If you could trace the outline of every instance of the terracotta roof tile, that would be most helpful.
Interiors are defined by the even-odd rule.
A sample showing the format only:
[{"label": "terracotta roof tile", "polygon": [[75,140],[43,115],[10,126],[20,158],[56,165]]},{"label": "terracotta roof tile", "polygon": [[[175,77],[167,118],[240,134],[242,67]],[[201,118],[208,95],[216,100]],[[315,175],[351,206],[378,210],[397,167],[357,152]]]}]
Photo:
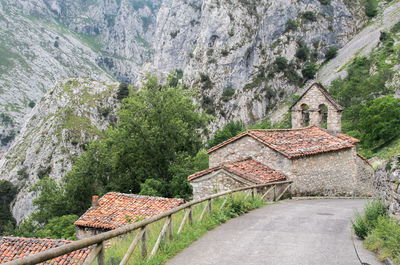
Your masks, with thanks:
[{"label": "terracotta roof tile", "polygon": [[344,140],[346,140],[354,144],[359,143],[360,143],[360,140],[357,139],[353,137],[349,136],[345,134],[339,133],[337,133],[336,136]]},{"label": "terracotta roof tile", "polygon": [[147,196],[131,194],[126,194],[114,192],[109,192],[102,197],[99,201],[99,206],[89,208],[74,224],[78,226],[106,229],[114,229],[126,225],[139,219],[153,216],[174,208],[185,203],[185,200],[177,198],[167,198]]},{"label": "terracotta roof tile", "polygon": [[363,156],[359,153],[357,151],[357,155],[365,162],[369,165],[372,166],[368,159]]},{"label": "terracotta roof tile", "polygon": [[354,138],[341,136],[341,137],[333,135],[315,126],[304,127],[306,128],[292,129],[264,130],[250,130],[240,134],[212,148],[207,151],[208,154],[220,148],[245,136],[249,136],[264,144],[274,150],[289,158],[295,158],[344,149],[354,147]]},{"label": "terracotta roof tile", "polygon": [[[0,264],[37,253],[43,251],[60,246],[73,242],[69,240],[49,239],[27,238],[15,237],[11,237],[5,236],[0,238]],[[91,250],[90,248],[84,248],[56,258],[55,259],[39,264],[82,264],[89,254]]]},{"label": "terracotta roof tile", "polygon": [[219,170],[225,170],[255,184],[263,184],[286,179],[286,176],[270,168],[259,162],[254,160],[249,157],[225,163],[219,166],[207,169],[193,174],[188,177],[189,181],[206,175]]}]

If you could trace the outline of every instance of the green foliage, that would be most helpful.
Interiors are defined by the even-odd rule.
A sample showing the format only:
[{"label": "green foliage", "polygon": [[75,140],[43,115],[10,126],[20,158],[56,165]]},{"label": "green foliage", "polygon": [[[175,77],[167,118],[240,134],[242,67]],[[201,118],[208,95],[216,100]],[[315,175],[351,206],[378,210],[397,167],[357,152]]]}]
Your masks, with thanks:
[{"label": "green foliage", "polygon": [[302,71],[303,78],[308,79],[312,79],[314,78],[316,73],[318,70],[317,66],[316,64],[311,62],[311,63],[306,64],[305,68]]},{"label": "green foliage", "polygon": [[227,101],[234,95],[235,91],[235,89],[231,88],[227,88],[229,89],[225,89],[222,94],[222,100],[226,102]]},{"label": "green foliage", "polygon": [[200,80],[202,84],[202,89],[206,90],[207,89],[211,89],[213,86],[213,84],[211,80],[207,74],[201,73],[200,74]]},{"label": "green foliage", "polygon": [[76,215],[66,215],[50,219],[46,225],[35,232],[35,237],[44,238],[65,239],[76,240],[76,233],[74,223],[79,217]]},{"label": "green foliage", "polygon": [[292,19],[288,19],[286,23],[285,32],[294,31],[297,29],[298,25],[296,21],[297,20]]},{"label": "green foliage", "polygon": [[375,228],[371,232],[367,237],[363,244],[368,250],[373,251],[378,253],[378,259],[382,261],[386,258],[392,259],[396,264],[400,264],[400,227],[399,223],[395,220],[384,215],[378,217]]},{"label": "green foliage", "polygon": [[210,148],[223,142],[224,141],[229,139],[244,131],[245,129],[244,125],[239,121],[235,122],[231,121],[227,124],[220,130],[215,133],[214,137],[207,142],[207,146]]},{"label": "green foliage", "polygon": [[361,140],[364,146],[372,148],[379,146],[388,142],[392,139],[400,135],[400,99],[395,98],[392,96],[387,96],[383,98],[377,98],[362,108],[360,112],[359,129],[361,133]]},{"label": "green foliage", "polygon": [[0,113],[0,119],[2,124],[6,126],[11,125],[13,125],[14,122],[13,121],[11,117],[12,116],[8,116],[10,115],[4,113]]},{"label": "green foliage", "polygon": [[336,57],[338,52],[338,47],[334,46],[332,47],[330,47],[325,53],[325,59],[328,61]]},{"label": "green foliage", "polygon": [[117,99],[120,100],[121,100],[129,96],[129,85],[126,83],[122,82],[122,84],[121,82],[118,88]]},{"label": "green foliage", "polygon": [[377,15],[378,1],[376,0],[367,0],[365,6],[365,12],[368,17],[373,17]]},{"label": "green foliage", "polygon": [[370,201],[365,205],[364,210],[364,216],[357,212],[355,214],[355,218],[352,222],[352,227],[354,231],[357,236],[363,239],[367,237],[368,235],[376,226],[379,218],[386,215],[387,210],[383,202],[379,200]]},{"label": "green foliage", "polygon": [[308,60],[310,52],[309,48],[306,46],[300,46],[302,47],[298,47],[296,51],[295,56],[301,60],[304,61]]},{"label": "green foliage", "polygon": [[28,107],[32,108],[37,104],[35,102],[31,100],[28,104]]},{"label": "green foliage", "polygon": [[330,4],[330,0],[319,0],[319,1],[322,5],[326,5]]},{"label": "green foliage", "polygon": [[279,56],[275,59],[274,64],[276,65],[278,73],[279,72],[283,71],[287,68],[288,64],[288,60],[285,57]]},{"label": "green foliage", "polygon": [[0,180],[0,235],[2,235],[9,226],[13,227],[15,225],[15,221],[12,215],[10,208],[10,204],[13,200],[15,196],[17,193],[17,188],[10,182],[6,180]]},{"label": "green foliage", "polygon": [[316,12],[310,11],[306,11],[302,13],[302,17],[307,20],[313,22],[317,21],[317,17],[315,13]]},{"label": "green foliage", "polygon": [[193,104],[191,92],[180,86],[170,86],[171,75],[165,85],[160,85],[155,77],[151,76],[148,81],[141,89],[139,94],[134,94],[124,99],[118,113],[119,121],[116,127],[110,127],[104,134],[104,138],[90,143],[85,152],[76,161],[60,185],[45,175],[31,190],[40,193],[39,197],[33,201],[37,209],[32,216],[34,221],[44,225],[53,218],[69,214],[80,215],[89,208],[91,195],[101,195],[109,191],[115,191],[129,193],[138,193],[172,197],[178,196],[189,199],[192,191],[186,179],[195,167],[189,167],[201,146],[200,128],[204,128],[208,118],[196,111],[197,106]]}]

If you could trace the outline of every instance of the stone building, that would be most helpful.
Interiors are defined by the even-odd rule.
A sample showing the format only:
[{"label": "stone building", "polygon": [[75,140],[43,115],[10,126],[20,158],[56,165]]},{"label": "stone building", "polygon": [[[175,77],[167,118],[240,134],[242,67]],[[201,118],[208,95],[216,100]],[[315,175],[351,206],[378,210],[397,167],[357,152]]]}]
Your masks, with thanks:
[{"label": "stone building", "polygon": [[292,115],[292,128],[302,128],[310,125],[314,125],[318,127],[327,129],[331,133],[341,133],[341,113],[345,109],[336,102],[336,101],[321,84],[315,82],[290,108]]},{"label": "stone building", "polygon": [[212,195],[216,190],[220,192],[223,191],[234,189],[247,185],[265,184],[270,182],[286,180],[286,176],[248,157],[219,165],[196,173],[189,176],[188,178],[193,188],[194,199],[198,199],[202,196]]},{"label": "stone building", "polygon": [[[284,175],[293,182],[293,195],[325,196],[372,196],[372,182],[373,170],[369,163],[356,150],[357,139],[340,133],[341,115],[342,108],[328,93],[320,84],[313,84],[291,108],[295,112],[293,120],[294,129],[264,130],[250,130],[240,134],[208,150],[210,167],[219,167],[231,161],[247,157],[251,157],[256,161]],[[228,184],[224,189],[216,174],[208,176],[214,181],[206,178],[196,179],[189,176],[189,180],[194,188],[194,197],[196,198],[208,195],[211,192],[230,188]],[[309,113],[309,121],[311,125],[303,127],[306,120]],[[324,129],[324,115],[328,130]],[[319,112],[318,109],[327,110],[327,114],[323,111]],[[304,111],[298,111],[302,105]],[[241,185],[249,185],[247,182]]]},{"label": "stone building", "polygon": [[177,198],[168,198],[119,193],[115,192],[109,192],[103,196],[99,201],[97,196],[93,196],[92,205],[74,224],[76,227],[76,238],[80,239],[88,237],[126,225],[130,223],[156,215],[174,208],[185,203],[185,200]]}]

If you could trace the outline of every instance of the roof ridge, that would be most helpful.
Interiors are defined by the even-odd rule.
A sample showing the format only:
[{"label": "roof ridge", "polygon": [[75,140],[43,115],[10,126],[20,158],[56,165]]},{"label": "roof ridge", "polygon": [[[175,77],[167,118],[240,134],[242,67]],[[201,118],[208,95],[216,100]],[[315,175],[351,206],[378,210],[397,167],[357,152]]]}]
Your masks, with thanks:
[{"label": "roof ridge", "polygon": [[5,239],[25,240],[33,240],[50,241],[66,242],[70,243],[74,241],[72,240],[62,239],[44,238],[40,238],[34,237],[30,238],[26,237],[8,236],[0,236],[0,240]]},{"label": "roof ridge", "polygon": [[110,194],[115,194],[121,196],[123,196],[133,198],[131,197],[135,196],[139,198],[145,198],[162,199],[168,199],[168,200],[172,199],[185,200],[181,198],[170,198],[158,196],[143,195],[137,194],[124,193],[116,192],[108,192],[102,196],[102,199],[105,195]]}]

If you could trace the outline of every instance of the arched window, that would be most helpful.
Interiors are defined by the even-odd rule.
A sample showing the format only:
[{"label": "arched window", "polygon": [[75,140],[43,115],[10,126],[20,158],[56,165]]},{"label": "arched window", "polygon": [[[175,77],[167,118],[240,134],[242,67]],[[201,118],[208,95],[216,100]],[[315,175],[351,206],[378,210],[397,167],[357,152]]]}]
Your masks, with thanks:
[{"label": "arched window", "polygon": [[310,125],[310,121],[309,106],[307,104],[303,104],[301,105],[302,115],[302,127],[308,126]]},{"label": "arched window", "polygon": [[326,105],[322,104],[320,105],[319,106],[320,123],[320,125],[319,127],[327,129],[328,113],[328,107]]}]

